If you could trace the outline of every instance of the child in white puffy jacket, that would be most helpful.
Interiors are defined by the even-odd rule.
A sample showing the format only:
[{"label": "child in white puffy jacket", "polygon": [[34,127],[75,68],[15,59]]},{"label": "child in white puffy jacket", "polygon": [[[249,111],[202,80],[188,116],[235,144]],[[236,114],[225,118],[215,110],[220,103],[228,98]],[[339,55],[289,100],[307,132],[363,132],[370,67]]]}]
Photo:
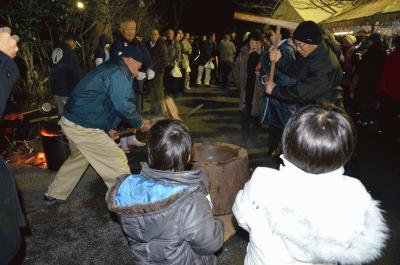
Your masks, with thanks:
[{"label": "child in white puffy jacket", "polygon": [[355,141],[354,127],[348,117],[340,112],[323,106],[309,105],[296,112],[289,121],[284,131],[282,140],[284,165],[278,170],[260,167],[255,170],[251,179],[237,195],[233,208],[233,212],[240,226],[249,232],[250,237],[245,261],[246,265],[270,264],[274,265],[303,264],[356,264],[367,263],[377,259],[381,254],[387,238],[388,229],[377,201],[373,200],[360,181],[344,174],[343,166],[351,156],[354,149]]}]

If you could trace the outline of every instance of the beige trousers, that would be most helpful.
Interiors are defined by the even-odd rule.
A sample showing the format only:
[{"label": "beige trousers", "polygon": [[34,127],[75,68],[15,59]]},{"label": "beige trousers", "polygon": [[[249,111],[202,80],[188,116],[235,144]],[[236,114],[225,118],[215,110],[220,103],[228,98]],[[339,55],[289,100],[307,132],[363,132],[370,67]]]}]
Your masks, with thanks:
[{"label": "beige trousers", "polygon": [[83,127],[76,124],[63,117],[60,120],[60,124],[64,133],[69,141],[71,153],[68,158],[61,167],[48,189],[48,194],[53,197],[60,200],[66,200],[77,184],[85,171],[90,164],[102,178],[109,189],[114,184],[117,177],[124,174],[130,174],[130,170],[127,158],[123,151],[117,145],[103,130]]},{"label": "beige trousers", "polygon": [[204,86],[205,85],[210,85],[211,73],[211,69],[209,68],[205,68],[204,66],[200,65],[199,64],[198,69],[196,84],[199,85],[203,84],[202,83],[202,78],[204,70],[205,70]]}]

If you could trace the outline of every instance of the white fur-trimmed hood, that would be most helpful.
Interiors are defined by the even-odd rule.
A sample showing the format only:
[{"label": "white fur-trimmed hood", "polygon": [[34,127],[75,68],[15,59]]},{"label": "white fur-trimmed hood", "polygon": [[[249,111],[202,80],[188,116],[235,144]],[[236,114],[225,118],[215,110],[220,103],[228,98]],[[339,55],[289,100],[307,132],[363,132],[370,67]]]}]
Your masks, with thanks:
[{"label": "white fur-trimmed hood", "polygon": [[[358,264],[371,262],[379,257],[387,239],[388,229],[377,201],[373,200],[363,185],[359,180],[343,175],[344,170],[342,168],[326,174],[315,175],[306,173],[284,159],[285,166],[279,171],[267,168],[257,168],[243,190],[239,192],[233,209],[239,224],[249,231],[254,226],[261,225],[267,226],[273,234],[282,238],[288,255],[297,261],[319,263],[325,263]],[[245,207],[252,208],[252,204],[256,206],[251,214],[245,214],[240,208]],[[246,220],[247,217],[259,220]],[[259,235],[252,235],[259,238]],[[257,241],[261,243],[263,239]]]}]

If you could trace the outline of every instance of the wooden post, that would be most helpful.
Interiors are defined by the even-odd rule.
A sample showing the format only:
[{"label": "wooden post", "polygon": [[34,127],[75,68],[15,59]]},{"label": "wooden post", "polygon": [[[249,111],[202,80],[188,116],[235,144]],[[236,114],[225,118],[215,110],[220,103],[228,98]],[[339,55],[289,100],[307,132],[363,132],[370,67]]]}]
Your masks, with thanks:
[{"label": "wooden post", "polygon": [[[277,50],[278,49],[278,45],[281,39],[280,30],[281,27],[278,25],[276,29],[274,39],[273,50]],[[274,79],[274,75],[276,62],[277,61],[273,60],[271,62],[268,81],[269,82],[273,83]]]}]

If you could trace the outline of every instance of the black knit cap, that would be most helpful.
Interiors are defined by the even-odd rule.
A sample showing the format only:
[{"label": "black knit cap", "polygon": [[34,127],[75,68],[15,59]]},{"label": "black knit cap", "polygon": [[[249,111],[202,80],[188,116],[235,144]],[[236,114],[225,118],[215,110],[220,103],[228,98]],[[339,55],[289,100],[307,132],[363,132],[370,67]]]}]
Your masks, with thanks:
[{"label": "black knit cap", "polygon": [[294,35],[294,39],[300,41],[304,43],[316,45],[320,45],[322,41],[322,33],[320,27],[313,21],[304,21],[299,24],[294,32],[293,37]]}]

